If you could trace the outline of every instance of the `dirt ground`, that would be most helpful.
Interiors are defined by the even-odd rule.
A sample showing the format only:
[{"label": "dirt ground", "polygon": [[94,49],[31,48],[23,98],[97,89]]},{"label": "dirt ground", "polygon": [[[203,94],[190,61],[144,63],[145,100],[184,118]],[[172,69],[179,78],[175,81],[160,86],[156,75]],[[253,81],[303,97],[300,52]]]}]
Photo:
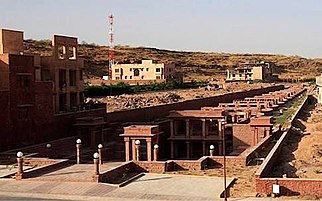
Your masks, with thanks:
[{"label": "dirt ground", "polygon": [[206,90],[205,87],[200,88],[196,89],[186,89],[166,91],[153,92],[149,92],[136,94],[127,94],[116,96],[110,96],[91,99],[95,102],[97,101],[100,102],[107,103],[107,112],[110,112],[122,110],[140,108],[150,106],[172,103],[177,102],[194,99],[209,97],[226,93],[254,89],[269,86],[272,84],[268,83],[256,83],[252,84],[242,83],[220,83],[221,89],[211,90]]},{"label": "dirt ground", "polygon": [[300,178],[322,178],[322,124],[321,120],[322,116],[322,106],[315,107],[313,105],[305,111],[301,112],[300,117],[297,121],[295,126],[292,130],[291,136],[286,142],[283,148],[281,157],[279,163],[274,172],[273,176],[279,176],[286,175],[287,177]]}]

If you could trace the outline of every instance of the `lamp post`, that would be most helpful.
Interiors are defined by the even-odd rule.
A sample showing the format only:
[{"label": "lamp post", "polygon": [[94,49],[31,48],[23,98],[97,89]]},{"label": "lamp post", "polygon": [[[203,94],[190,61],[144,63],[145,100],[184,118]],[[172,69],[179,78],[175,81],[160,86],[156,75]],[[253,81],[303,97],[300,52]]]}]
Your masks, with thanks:
[{"label": "lamp post", "polygon": [[52,145],[49,143],[45,145],[47,146],[46,147],[47,157],[50,158],[51,154],[51,149]]},{"label": "lamp post", "polygon": [[99,153],[95,152],[93,155],[94,169],[94,175],[99,175]]},{"label": "lamp post", "polygon": [[99,143],[98,148],[99,160],[99,164],[103,164],[102,155],[102,150],[103,146],[104,145],[100,144]]},{"label": "lamp post", "polygon": [[77,139],[76,142],[76,154],[77,164],[80,164],[80,151],[81,143],[81,139]]},{"label": "lamp post", "polygon": [[21,152],[17,152],[17,161],[18,167],[16,175],[16,180],[20,180],[22,179],[23,171],[23,160],[22,156],[23,158],[23,153]]},{"label": "lamp post", "polygon": [[227,201],[227,195],[226,180],[226,155],[225,140],[225,123],[226,123],[225,119],[222,119],[221,122],[222,131],[223,143],[223,166],[224,182],[224,200]]},{"label": "lamp post", "polygon": [[154,146],[154,161],[157,161],[158,159],[158,152],[159,146],[160,145],[156,144]]},{"label": "lamp post", "polygon": [[139,156],[139,152],[140,144],[140,140],[136,140],[135,142],[136,150],[136,160],[139,161],[140,157]]},{"label": "lamp post", "polygon": [[209,149],[210,147],[210,155],[211,157],[214,156],[214,145],[210,145]]}]

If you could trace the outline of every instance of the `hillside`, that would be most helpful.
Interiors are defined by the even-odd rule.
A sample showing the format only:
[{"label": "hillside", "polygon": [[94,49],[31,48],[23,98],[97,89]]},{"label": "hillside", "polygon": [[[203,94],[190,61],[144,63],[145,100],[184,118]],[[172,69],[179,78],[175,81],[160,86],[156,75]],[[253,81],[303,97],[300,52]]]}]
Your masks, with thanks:
[{"label": "hillside", "polygon": [[[235,67],[242,63],[258,61],[265,61],[274,63],[277,68],[276,73],[280,74],[280,78],[308,78],[316,76],[322,72],[322,59],[309,59],[297,56],[272,55],[266,54],[240,54],[218,53],[193,52],[177,51],[172,51],[153,48],[120,46],[116,46],[115,49],[115,60],[120,63],[133,62],[140,62],[141,59],[150,59],[161,62],[174,62],[178,66],[178,70],[184,73],[185,80],[205,80],[211,78],[224,78],[226,69]],[[85,72],[87,77],[100,77],[104,74],[105,68],[108,63],[108,46],[98,46],[94,44],[88,44],[84,43],[79,45],[79,56],[85,58]],[[37,53],[41,55],[51,55],[51,42],[48,40],[37,41],[29,39],[24,41],[25,52],[30,53]]]}]

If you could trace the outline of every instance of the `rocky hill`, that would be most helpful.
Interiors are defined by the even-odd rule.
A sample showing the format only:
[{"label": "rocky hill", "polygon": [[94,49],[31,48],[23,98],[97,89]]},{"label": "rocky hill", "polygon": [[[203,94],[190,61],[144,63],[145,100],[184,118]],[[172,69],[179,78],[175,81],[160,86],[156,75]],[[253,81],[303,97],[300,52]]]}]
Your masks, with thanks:
[{"label": "rocky hill", "polygon": [[[243,63],[259,61],[265,61],[274,63],[276,67],[276,73],[278,73],[281,78],[311,78],[321,73],[322,71],[322,59],[310,59],[297,56],[272,55],[268,54],[241,54],[219,53],[192,52],[178,51],[172,51],[153,48],[139,47],[117,46],[115,49],[115,60],[120,63],[135,62],[139,62],[143,59],[150,59],[161,62],[174,62],[178,66],[178,70],[184,73],[185,80],[203,80],[211,78],[224,78],[226,69],[235,67]],[[85,58],[85,72],[88,77],[100,77],[104,74],[108,61],[108,46],[100,46],[93,44],[81,43],[83,44],[79,44],[79,56]],[[51,55],[51,42],[48,40],[42,40],[38,41],[29,39],[24,41],[25,52],[30,53],[37,53],[41,55]]]}]

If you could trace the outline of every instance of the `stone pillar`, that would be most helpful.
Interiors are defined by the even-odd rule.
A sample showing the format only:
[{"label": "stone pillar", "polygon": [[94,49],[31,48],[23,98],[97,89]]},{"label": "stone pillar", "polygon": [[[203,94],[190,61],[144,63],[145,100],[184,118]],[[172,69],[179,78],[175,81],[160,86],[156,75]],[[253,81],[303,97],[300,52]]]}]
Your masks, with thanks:
[{"label": "stone pillar", "polygon": [[174,121],[172,118],[170,121],[170,137],[173,137],[175,135],[175,131],[174,128],[175,130],[174,125]]},{"label": "stone pillar", "polygon": [[171,159],[174,159],[174,151],[175,153],[174,146],[174,141],[172,141],[170,142],[171,146]]},{"label": "stone pillar", "polygon": [[147,145],[147,161],[152,161],[152,148],[151,145],[152,147],[151,140],[151,139],[146,139]]},{"label": "stone pillar", "polygon": [[187,141],[186,143],[187,151],[186,149],[187,153],[187,159],[190,159],[190,142]]},{"label": "stone pillar", "polygon": [[127,137],[124,138],[125,144],[125,161],[130,161],[130,145],[129,138]]},{"label": "stone pillar", "polygon": [[136,140],[135,142],[136,154],[136,161],[140,161],[140,140]]},{"label": "stone pillar", "polygon": [[93,155],[94,169],[94,176],[99,175],[99,154],[98,153],[94,153]]},{"label": "stone pillar", "polygon": [[209,149],[210,147],[210,155],[211,157],[214,156],[214,145],[210,145]]},{"label": "stone pillar", "polygon": [[206,135],[206,119],[202,119],[202,135],[205,139]]},{"label": "stone pillar", "polygon": [[23,154],[22,152],[18,152],[17,155],[17,163],[18,167],[17,168],[17,172],[15,176],[16,181],[17,180],[21,180],[23,177],[23,160],[22,156],[23,158]]},{"label": "stone pillar", "polygon": [[202,143],[203,156],[207,155],[206,154],[206,142],[204,140]]},{"label": "stone pillar", "polygon": [[98,148],[99,160],[99,164],[103,164],[102,155],[102,150],[103,146],[104,145],[100,144],[99,143]]},{"label": "stone pillar", "polygon": [[223,142],[221,141],[219,142],[218,143],[218,153],[219,155],[223,155],[223,146],[222,148]]},{"label": "stone pillar", "polygon": [[186,137],[189,137],[190,135],[190,128],[189,121],[190,123],[189,119],[184,120],[186,121]]},{"label": "stone pillar", "polygon": [[132,160],[135,161],[136,159],[136,150],[135,143],[135,139],[132,139]]},{"label": "stone pillar", "polygon": [[156,161],[158,160],[158,151],[159,147],[158,144],[155,144],[154,147],[154,155],[153,153],[154,156],[153,158],[155,162]]},{"label": "stone pillar", "polygon": [[80,153],[81,145],[81,141],[82,140],[78,139],[76,141],[76,160],[77,164],[80,164],[80,160],[81,162],[80,157]]}]

